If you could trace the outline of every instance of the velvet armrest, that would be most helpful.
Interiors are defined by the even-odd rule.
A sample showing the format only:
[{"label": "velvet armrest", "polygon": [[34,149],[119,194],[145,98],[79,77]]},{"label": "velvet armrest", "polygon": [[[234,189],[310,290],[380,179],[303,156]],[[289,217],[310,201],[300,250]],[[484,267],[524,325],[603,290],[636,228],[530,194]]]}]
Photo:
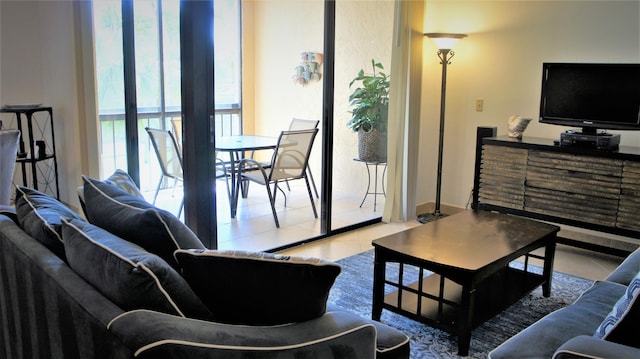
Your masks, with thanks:
[{"label": "velvet armrest", "polygon": [[625,259],[613,272],[609,274],[605,280],[622,284],[626,286],[630,283],[638,272],[640,272],[640,248],[634,251],[628,256]]},{"label": "velvet armrest", "polygon": [[553,359],[584,358],[636,358],[640,357],[640,349],[612,342],[600,339],[590,336],[582,335],[571,339],[562,345],[554,354]]},{"label": "velvet armrest", "polygon": [[356,316],[346,312],[329,312],[318,318],[304,322],[273,326],[252,326],[223,324],[179,317],[146,310],[138,310],[124,313],[113,320],[109,325],[109,330],[134,350],[137,358],[246,358],[295,358],[300,357],[331,358],[374,358],[376,349],[376,329],[373,325]]}]

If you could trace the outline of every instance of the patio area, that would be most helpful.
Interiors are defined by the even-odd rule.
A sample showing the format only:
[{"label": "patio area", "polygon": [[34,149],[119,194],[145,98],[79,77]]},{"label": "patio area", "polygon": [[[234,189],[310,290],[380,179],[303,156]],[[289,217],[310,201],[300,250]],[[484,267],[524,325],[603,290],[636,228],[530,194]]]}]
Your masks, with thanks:
[{"label": "patio area", "polygon": [[[262,251],[283,246],[320,235],[320,219],[314,218],[304,181],[300,180],[290,182],[291,191],[283,187],[287,197],[287,205],[285,208],[282,194],[278,193],[276,201],[276,209],[280,223],[280,228],[276,228],[265,188],[251,183],[247,198],[238,199],[238,210],[236,218],[230,218],[230,208],[224,181],[219,180],[216,187],[217,195],[217,209],[218,249],[231,249],[255,251]],[[362,185],[362,191],[357,193],[333,193],[332,228],[340,228],[382,216],[385,198],[382,194],[377,196],[376,212],[374,212],[374,195],[369,195],[360,208],[366,189],[366,181]],[[182,196],[182,187],[162,189],[155,205],[176,215]],[[153,199],[154,191],[142,192],[149,202]],[[319,216],[321,212],[320,201],[314,197]],[[181,219],[185,218],[183,212]]]}]

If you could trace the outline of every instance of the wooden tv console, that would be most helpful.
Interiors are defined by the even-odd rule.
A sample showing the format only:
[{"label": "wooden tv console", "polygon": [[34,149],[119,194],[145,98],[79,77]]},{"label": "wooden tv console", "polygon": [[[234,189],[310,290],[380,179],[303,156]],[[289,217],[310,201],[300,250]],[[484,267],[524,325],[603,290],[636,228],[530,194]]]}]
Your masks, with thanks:
[{"label": "wooden tv console", "polygon": [[[634,239],[640,239],[640,147],[621,146],[615,151],[598,150],[590,147],[577,146],[559,146],[551,139],[528,137],[516,139],[507,136],[483,137],[483,133],[495,135],[495,128],[479,127],[474,185],[473,208],[508,213],[560,224],[623,236]],[[640,245],[634,241],[584,240],[579,236],[564,236],[564,231],[559,234],[558,242],[608,253],[622,255],[627,254]]]}]

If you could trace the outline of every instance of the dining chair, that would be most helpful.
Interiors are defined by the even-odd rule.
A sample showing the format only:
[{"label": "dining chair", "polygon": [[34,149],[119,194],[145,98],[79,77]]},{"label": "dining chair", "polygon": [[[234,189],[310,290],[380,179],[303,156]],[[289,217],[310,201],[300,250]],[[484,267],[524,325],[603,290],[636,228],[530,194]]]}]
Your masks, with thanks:
[{"label": "dining chair", "polygon": [[178,118],[172,117],[170,121],[172,126],[172,131],[174,135],[177,144],[181,154],[183,150],[182,145],[182,118]]},{"label": "dining chair", "polygon": [[16,130],[0,130],[0,205],[8,206],[10,205],[14,172],[20,135],[20,131]]},{"label": "dining chair", "polygon": [[[165,178],[169,178],[174,180],[174,188],[178,182],[184,182],[183,174],[182,155],[177,142],[172,132],[168,130],[157,129],[146,127],[145,129],[149,136],[159,163],[161,171],[161,174],[152,203],[154,206]],[[184,203],[184,194],[178,210],[177,217],[180,217]]]},{"label": "dining chair", "polygon": [[[289,131],[313,129],[317,128],[319,121],[317,120],[310,120],[297,118],[293,118],[290,123],[289,127]],[[307,173],[315,194],[316,198],[319,198],[319,196],[315,181],[310,168],[307,166]],[[287,186],[289,190],[291,190],[287,181]]]},{"label": "dining chair", "polygon": [[[155,205],[156,200],[164,179],[169,178],[174,179],[174,188],[178,181],[184,182],[183,175],[183,167],[181,147],[178,142],[172,131],[157,129],[146,127],[145,129],[149,135],[161,168],[161,176],[152,203]],[[228,198],[231,199],[230,187],[228,179],[228,175],[225,162],[216,156],[216,175],[216,179],[224,179]],[[177,217],[180,217],[184,204],[184,197],[183,195],[178,212]]]},{"label": "dining chair", "polygon": [[239,163],[240,173],[241,178],[265,186],[269,199],[276,227],[280,226],[275,207],[275,203],[277,191],[281,191],[285,199],[284,204],[286,208],[286,194],[279,188],[278,183],[282,181],[289,180],[304,179],[315,218],[318,218],[317,212],[307,173],[307,167],[309,158],[315,137],[317,134],[318,128],[305,130],[295,131],[282,131],[278,137],[276,149],[274,151],[269,167],[265,167],[259,162],[253,159],[249,158],[242,159]]}]

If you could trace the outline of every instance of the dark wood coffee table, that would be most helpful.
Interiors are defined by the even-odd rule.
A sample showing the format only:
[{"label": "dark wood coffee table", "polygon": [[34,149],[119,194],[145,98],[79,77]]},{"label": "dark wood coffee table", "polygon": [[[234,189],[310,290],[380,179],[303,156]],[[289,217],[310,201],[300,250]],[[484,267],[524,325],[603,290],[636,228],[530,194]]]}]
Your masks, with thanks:
[{"label": "dark wood coffee table", "polygon": [[[471,337],[471,330],[520,299],[524,295],[542,284],[543,296],[548,297],[550,292],[557,233],[560,227],[529,219],[492,212],[467,210],[406,231],[374,240],[375,256],[372,318],[379,321],[383,309],[389,310],[452,333],[458,336],[458,354],[464,356],[468,355]],[[399,275],[386,276],[387,263],[399,263],[398,268]],[[529,258],[535,258],[543,261],[542,274],[538,268],[529,264]],[[508,264],[521,257],[525,260],[520,267]],[[544,256],[536,255],[531,252],[544,246]]]}]

